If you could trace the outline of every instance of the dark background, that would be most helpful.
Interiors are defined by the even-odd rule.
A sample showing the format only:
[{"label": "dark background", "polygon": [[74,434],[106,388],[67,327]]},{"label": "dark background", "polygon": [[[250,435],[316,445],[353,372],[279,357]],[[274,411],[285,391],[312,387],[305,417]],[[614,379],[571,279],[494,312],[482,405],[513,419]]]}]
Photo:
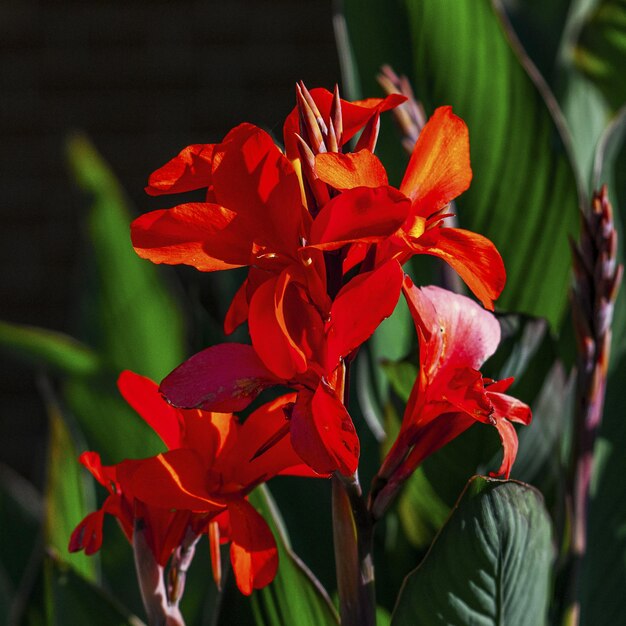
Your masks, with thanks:
[{"label": "dark background", "polygon": [[[157,208],[143,191],[148,175],[189,143],[218,142],[233,125],[247,120],[274,132],[279,138],[284,117],[294,104],[294,83],[302,78],[308,86],[331,87],[341,78],[332,29],[331,0],[126,1],[112,2],[88,0],[72,1],[4,0],[0,5],[0,216],[0,319],[74,333],[77,285],[80,281],[80,257],[85,245],[82,237],[86,200],[76,190],[65,162],[64,143],[70,131],[84,131],[111,166],[139,212]],[[0,352],[0,462],[9,464],[40,485],[45,455],[46,416],[33,369]]]}]

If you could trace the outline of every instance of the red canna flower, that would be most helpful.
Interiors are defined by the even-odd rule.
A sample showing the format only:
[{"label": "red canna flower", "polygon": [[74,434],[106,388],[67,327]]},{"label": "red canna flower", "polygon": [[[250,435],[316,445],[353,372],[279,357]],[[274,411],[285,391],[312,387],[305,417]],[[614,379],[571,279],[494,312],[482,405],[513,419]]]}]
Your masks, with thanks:
[{"label": "red canna flower", "polygon": [[[343,361],[369,337],[384,318],[390,315],[397,302],[403,278],[402,270],[394,259],[371,271],[360,274],[343,286],[332,303],[328,314],[323,316],[307,298],[301,287],[282,275],[268,281],[256,292],[250,307],[250,331],[254,347],[241,344],[219,344],[194,355],[165,378],[159,389],[174,406],[199,407],[207,410],[232,411],[243,409],[266,388],[276,385],[286,385],[298,390],[290,415],[289,427],[293,447],[302,460],[319,473],[329,473],[337,470],[346,475],[354,474],[358,465],[359,443],[350,417],[343,403]],[[274,295],[278,291],[281,295],[277,302]]]},{"label": "red canna flower", "polygon": [[403,288],[417,329],[419,344],[420,372],[409,398],[398,437],[384,461],[378,475],[380,482],[386,485],[377,497],[376,509],[380,515],[397,489],[425,458],[459,435],[477,421],[493,425],[497,430],[503,445],[504,454],[500,469],[491,475],[508,477],[517,452],[517,435],[511,421],[529,425],[531,418],[530,408],[520,401],[504,393],[512,383],[513,379],[498,381],[483,378],[479,370],[486,359],[494,353],[500,340],[500,326],[493,315],[468,298],[437,287],[416,288],[407,277]]},{"label": "red canna flower", "polygon": [[[494,245],[483,236],[459,228],[442,228],[442,223],[448,215],[442,212],[449,203],[469,187],[472,175],[470,166],[468,130],[464,122],[452,113],[451,107],[439,107],[421,132],[415,145],[399,191],[389,187],[384,167],[372,153],[366,150],[351,154],[327,153],[318,155],[314,163],[319,180],[342,192],[324,206],[312,225],[309,244],[317,249],[332,250],[350,243],[377,243],[376,264],[395,257],[402,264],[414,254],[428,254],[442,258],[455,269],[485,306],[492,310],[493,302],[504,288],[505,272],[502,260]],[[388,236],[383,230],[364,232],[357,216],[371,206],[380,206],[380,195],[386,194],[385,214],[391,216],[406,216],[401,225]]]},{"label": "red canna flower", "polygon": [[[163,567],[190,531],[196,535],[208,533],[212,545],[213,571],[219,585],[221,574],[219,543],[228,540],[231,544],[231,559],[237,585],[245,595],[268,584],[274,577],[278,563],[277,549],[271,532],[262,518],[246,500],[246,496],[254,487],[278,474],[316,476],[294,452],[288,438],[284,438],[285,407],[293,403],[295,394],[289,394],[257,408],[242,425],[232,414],[176,409],[163,400],[155,383],[132,372],[122,372],[118,382],[121,393],[162,439],[169,451],[147,459],[124,461],[116,466],[102,467],[97,453],[84,453],[80,460],[110,492],[102,508],[86,517],[75,530],[70,541],[70,551],[84,549],[89,555],[100,548],[102,540],[102,519],[105,512],[116,516],[130,541],[135,520],[141,518],[146,527],[149,545],[158,564]],[[257,453],[260,440],[273,442],[261,453]]]}]

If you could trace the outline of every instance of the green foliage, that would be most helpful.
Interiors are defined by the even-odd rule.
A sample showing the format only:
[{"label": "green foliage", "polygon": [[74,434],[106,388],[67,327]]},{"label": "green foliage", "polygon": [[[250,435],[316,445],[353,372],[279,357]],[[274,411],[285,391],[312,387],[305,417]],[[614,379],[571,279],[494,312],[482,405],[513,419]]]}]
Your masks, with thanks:
[{"label": "green foliage", "polygon": [[54,557],[47,557],[44,564],[47,584],[47,616],[46,625],[51,626],[65,626],[83,624],[88,624],[92,626],[143,626],[143,622],[120,606],[116,599],[84,578],[73,569]]},{"label": "green foliage", "polygon": [[495,481],[476,476],[470,481],[447,524],[437,538],[423,563],[407,577],[392,617],[392,626],[432,624],[540,626],[545,624],[550,590],[549,580],[552,556],[550,520],[538,491],[524,484],[511,481]]},{"label": "green foliage", "polygon": [[68,545],[71,532],[89,511],[86,505],[86,487],[94,487],[83,479],[82,468],[77,462],[77,452],[70,433],[58,407],[52,398],[47,397],[50,428],[45,495],[44,539],[47,548],[63,555],[63,560],[75,568],[84,578],[93,582],[97,579],[96,568],[97,560],[81,552],[68,554]]},{"label": "green foliage", "polygon": [[251,494],[250,500],[268,522],[276,539],[279,556],[279,569],[276,577],[270,585],[263,589],[254,593],[252,600],[256,624],[260,626],[327,626],[338,625],[338,617],[325,591],[309,570],[292,551],[284,524],[267,486],[261,486]]},{"label": "green foliage", "polygon": [[574,51],[574,57],[576,65],[581,71],[597,84],[613,109],[618,109],[626,100],[626,83],[624,79],[624,69],[626,65],[626,2],[622,0],[602,0],[588,17],[582,27],[577,45]]},{"label": "green foliage", "polygon": [[98,356],[92,349],[73,338],[62,333],[34,327],[0,321],[0,345],[17,356],[37,366],[44,365],[65,374],[79,376],[90,375],[98,371],[101,364]]},{"label": "green foliage", "polygon": [[[577,232],[579,202],[575,174],[561,135],[559,120],[540,80],[527,73],[520,50],[513,46],[497,12],[488,0],[407,0],[405,17],[410,27],[411,46],[407,50],[412,66],[409,74],[417,96],[431,113],[437,105],[450,104],[469,126],[472,165],[474,176],[471,187],[457,202],[460,223],[464,227],[488,236],[502,253],[507,270],[507,287],[497,304],[505,309],[547,318],[556,327],[560,326],[566,306],[566,293],[570,268],[568,238]],[[392,50],[397,33],[392,29],[374,34],[366,29],[365,20],[356,9],[357,2],[349,2],[347,12],[353,17],[348,29],[361,76],[375,74],[388,57],[381,51],[377,57],[366,50],[374,39],[382,38],[387,45],[383,51]],[[376,2],[378,12],[387,3]],[[384,45],[378,42],[376,49],[381,50]]]}]

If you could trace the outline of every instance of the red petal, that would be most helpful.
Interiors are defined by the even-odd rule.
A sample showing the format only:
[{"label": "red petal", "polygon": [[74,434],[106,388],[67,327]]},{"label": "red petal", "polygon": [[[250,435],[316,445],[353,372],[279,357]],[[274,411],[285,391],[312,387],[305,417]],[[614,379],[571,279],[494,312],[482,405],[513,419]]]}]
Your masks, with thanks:
[{"label": "red petal", "polygon": [[395,232],[404,222],[410,209],[410,201],[393,187],[379,187],[375,188],[359,187],[341,193],[324,206],[312,224],[309,244],[321,249],[336,249],[347,243],[357,241],[370,243],[379,241]]},{"label": "red petal", "polygon": [[280,276],[269,280],[262,284],[255,292],[250,302],[249,319],[249,328],[252,341],[255,350],[267,368],[279,378],[290,381],[296,374],[305,372],[307,368],[307,360],[303,351],[294,340],[290,334],[285,317],[285,297],[290,278],[288,272],[283,272]]},{"label": "red petal", "polygon": [[211,184],[212,172],[213,144],[195,144],[185,148],[175,157],[163,166],[151,174],[148,185],[145,190],[150,195],[154,196],[173,193],[185,192],[203,188],[208,188]]},{"label": "red petal", "polygon": [[302,199],[299,180],[291,164],[275,145],[269,134],[250,124],[242,124],[231,131],[215,151],[213,175],[215,197],[217,202],[235,212],[247,231],[253,237],[256,247],[274,253],[295,254],[301,233],[303,212]]},{"label": "red petal", "polygon": [[249,234],[233,212],[217,204],[201,203],[190,203],[144,214],[131,223],[131,238],[136,253],[141,257],[157,263],[190,265],[201,271],[211,271],[228,269],[249,264],[252,247]]},{"label": "red petal", "polygon": [[429,456],[461,434],[475,423],[474,419],[465,413],[450,412],[441,414],[424,425],[411,430],[411,442],[415,445],[399,471],[404,476],[409,475]]},{"label": "red petal", "polygon": [[345,190],[357,187],[373,187],[388,186],[387,174],[384,167],[378,158],[368,150],[362,150],[355,153],[324,153],[316,155],[315,169],[320,179],[324,182],[339,190]]},{"label": "red petal", "polygon": [[494,417],[499,418],[506,419],[513,422],[521,423],[527,425],[532,421],[532,416],[530,407],[521,401],[511,396],[505,394],[492,391],[495,385],[490,385],[487,389],[487,394],[494,408]]},{"label": "red petal", "polygon": [[76,552],[84,549],[86,555],[92,555],[101,548],[103,536],[102,531],[104,514],[104,510],[99,510],[87,515],[77,526],[72,533],[70,539],[68,548],[69,552]]},{"label": "red petal", "polygon": [[504,419],[497,419],[495,424],[503,446],[503,459],[500,468],[495,472],[489,474],[494,477],[501,476],[508,479],[517,454],[518,446],[518,438],[514,426],[508,421]]},{"label": "red petal", "polygon": [[470,165],[469,136],[467,127],[463,121],[452,113],[452,107],[447,106],[438,108],[421,131],[412,153],[400,190],[411,199],[415,212],[425,218],[442,208],[468,188],[472,177]]},{"label": "red petal", "polygon": [[225,316],[224,325],[224,332],[228,335],[232,333],[235,329],[246,321],[248,317],[248,298],[247,294],[248,284],[248,279],[246,278],[235,294],[227,312]]},{"label": "red petal", "polygon": [[187,449],[177,449],[139,461],[137,467],[127,481],[134,496],[148,505],[164,509],[178,509],[194,511],[215,511],[224,507],[224,503],[207,491],[207,468],[195,451]]},{"label": "red petal", "polygon": [[339,292],[331,307],[330,320],[326,325],[327,345],[327,371],[335,370],[340,357],[344,357],[367,340],[382,321],[392,313],[398,301],[403,281],[403,272],[397,261],[391,260],[375,270],[358,275],[347,283]]},{"label": "red petal", "polygon": [[336,470],[347,476],[353,474],[358,466],[360,444],[348,411],[339,399],[321,383],[314,394],[307,390],[301,391],[292,412],[291,431],[291,439],[295,452],[314,470],[320,474],[329,474]]},{"label": "red petal", "polygon": [[120,393],[128,403],[154,430],[169,449],[180,448],[181,434],[181,416],[180,411],[167,403],[159,393],[157,384],[147,378],[127,370],[121,373],[117,382]]},{"label": "red petal", "polygon": [[242,410],[264,389],[280,382],[263,364],[251,346],[237,343],[225,343],[213,346],[198,353],[186,361],[167,376],[161,383],[160,392],[175,406],[190,408],[200,407],[208,410],[226,412]]},{"label": "red petal", "polygon": [[457,272],[487,309],[494,310],[494,301],[500,294],[506,282],[506,274],[502,258],[491,241],[481,235],[462,229],[436,227],[426,231],[411,247],[416,252],[429,254],[443,259]]},{"label": "red petal", "polygon": [[105,487],[111,492],[112,488],[111,483],[117,483],[115,466],[102,466],[100,455],[98,453],[90,451],[85,451],[79,457],[79,461],[94,477],[101,485]]},{"label": "red petal", "polygon": [[278,566],[278,554],[274,538],[266,522],[261,516],[247,501],[243,499],[229,503],[228,509],[230,516],[231,542],[230,555],[236,582],[239,589],[244,595],[250,595],[254,589],[260,589],[271,583],[275,576]]},{"label": "red petal", "polygon": [[[237,458],[233,458],[233,468],[240,484],[249,485],[261,480],[265,481],[276,475],[318,476],[309,467],[305,465],[293,449],[289,432],[289,422],[284,410],[296,402],[296,393],[291,393],[280,397],[258,408],[247,418],[240,430],[237,451]],[[280,434],[286,426],[285,436],[279,438],[274,444],[261,454],[255,457],[260,446]]]}]

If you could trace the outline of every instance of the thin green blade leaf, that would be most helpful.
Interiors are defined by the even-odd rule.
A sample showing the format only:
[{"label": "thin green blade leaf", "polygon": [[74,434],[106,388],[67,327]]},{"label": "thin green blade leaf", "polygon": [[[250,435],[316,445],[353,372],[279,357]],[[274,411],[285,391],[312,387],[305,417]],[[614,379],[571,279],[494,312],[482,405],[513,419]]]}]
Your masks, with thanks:
[{"label": "thin green blade leaf", "polygon": [[66,374],[78,376],[90,375],[98,371],[100,364],[100,360],[98,356],[92,349],[73,338],[62,333],[30,326],[0,321],[0,346],[8,350],[19,358],[36,365],[44,365]]},{"label": "thin green blade leaf", "polygon": [[438,536],[422,564],[406,578],[392,617],[392,626],[443,624],[493,626],[540,626],[545,623],[549,594],[549,577],[552,551],[550,521],[539,492],[527,485],[511,481],[497,481],[475,476],[469,483],[446,525]]},{"label": "thin green blade leaf", "polygon": [[45,494],[44,539],[46,546],[56,551],[86,579],[94,581],[97,577],[97,559],[87,556],[82,552],[72,554],[68,552],[68,544],[72,531],[88,512],[86,504],[87,495],[86,490],[89,483],[83,480],[80,466],[77,461],[78,453],[64,419],[50,391],[46,391],[50,429]]},{"label": "thin green blade leaf", "polygon": [[251,502],[263,516],[269,525],[275,537],[279,553],[279,568],[275,579],[269,586],[253,594],[252,599],[256,622],[260,626],[338,626],[338,617],[324,589],[291,549],[284,525],[275,503],[267,487],[263,486],[254,491],[250,496]]}]

